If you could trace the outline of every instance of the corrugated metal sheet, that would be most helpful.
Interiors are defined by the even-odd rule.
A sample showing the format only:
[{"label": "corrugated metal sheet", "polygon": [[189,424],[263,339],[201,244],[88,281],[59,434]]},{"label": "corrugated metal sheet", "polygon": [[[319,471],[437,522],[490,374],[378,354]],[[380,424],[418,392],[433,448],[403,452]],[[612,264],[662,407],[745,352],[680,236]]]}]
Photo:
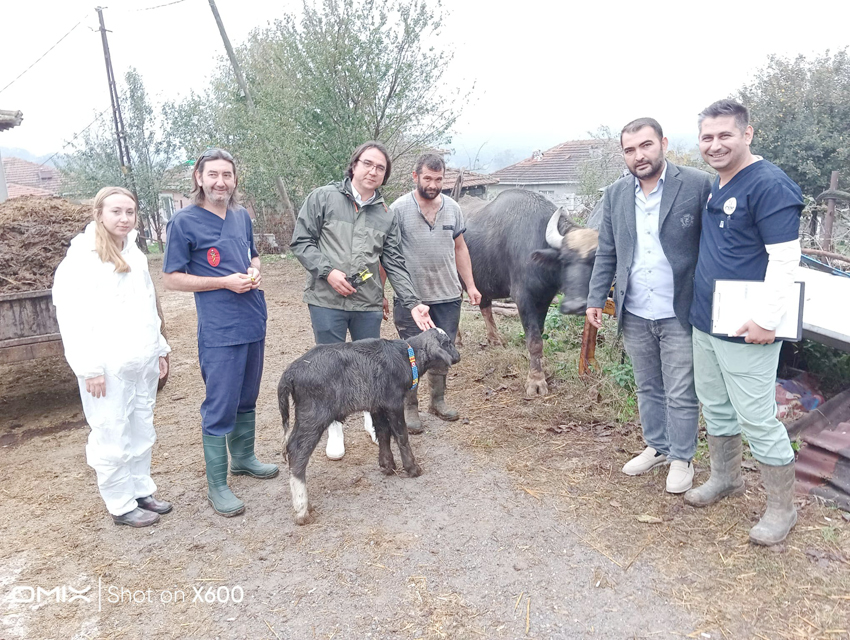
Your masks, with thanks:
[{"label": "corrugated metal sheet", "polygon": [[813,434],[803,433],[802,438],[804,445],[796,462],[796,488],[798,492],[818,496],[846,511],[850,511],[850,422],[839,423],[835,430],[824,430]]},{"label": "corrugated metal sheet", "polygon": [[843,510],[850,511],[850,390],[846,390],[828,401],[804,417],[787,426],[791,438],[800,436],[803,443],[796,462],[796,489],[798,493],[815,495]]}]

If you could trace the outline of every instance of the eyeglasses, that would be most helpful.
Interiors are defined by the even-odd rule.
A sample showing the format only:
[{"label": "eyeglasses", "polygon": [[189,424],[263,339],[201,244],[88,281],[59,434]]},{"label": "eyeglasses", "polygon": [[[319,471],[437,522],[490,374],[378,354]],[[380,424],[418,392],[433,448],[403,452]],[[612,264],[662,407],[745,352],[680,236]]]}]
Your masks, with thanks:
[{"label": "eyeglasses", "polygon": [[380,164],[376,164],[369,160],[358,159],[358,163],[359,162],[365,167],[368,173],[375,169],[376,173],[380,175],[385,173],[386,167]]}]

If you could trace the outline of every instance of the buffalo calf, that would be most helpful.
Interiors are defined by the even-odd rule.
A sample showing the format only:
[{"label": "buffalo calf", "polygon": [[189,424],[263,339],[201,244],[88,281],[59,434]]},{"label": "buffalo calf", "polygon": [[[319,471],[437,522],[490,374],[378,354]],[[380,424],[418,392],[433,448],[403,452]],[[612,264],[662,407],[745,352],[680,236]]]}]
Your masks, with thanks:
[{"label": "buffalo calf", "polygon": [[[413,373],[407,345],[412,347],[420,381],[427,370],[437,364],[450,365],[459,362],[460,356],[447,334],[439,329],[431,329],[406,341],[375,339],[317,346],[290,364],[281,377],[278,387],[278,400],[283,423],[286,455],[290,470],[290,483],[297,524],[308,524],[312,519],[306,486],[306,468],[310,457],[328,426],[335,420],[342,421],[353,412],[366,411],[371,413],[379,447],[379,464],[384,474],[391,475],[396,469],[390,445],[391,435],[396,439],[404,468],[410,478],[422,474],[410,448],[404,414],[404,397],[413,384]],[[294,401],[294,426],[289,430],[289,396]]]}]

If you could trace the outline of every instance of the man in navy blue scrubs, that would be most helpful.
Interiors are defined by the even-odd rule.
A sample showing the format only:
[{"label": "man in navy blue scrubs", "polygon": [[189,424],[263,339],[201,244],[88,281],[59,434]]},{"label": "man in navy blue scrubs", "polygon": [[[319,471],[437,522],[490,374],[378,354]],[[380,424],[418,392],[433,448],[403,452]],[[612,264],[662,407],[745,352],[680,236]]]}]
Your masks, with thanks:
[{"label": "man in navy blue scrubs", "polygon": [[206,397],[201,406],[203,440],[209,500],[216,512],[227,517],[244,513],[244,503],[231,492],[227,485],[228,447],[231,473],[265,479],[278,475],[277,465],[259,463],[254,453],[255,429],[255,407],[262,375],[267,312],[261,285],[260,259],[253,240],[252,224],[248,212],[238,204],[236,167],[231,155],[222,149],[209,149],[198,158],[193,169],[193,204],[176,213],[167,226],[167,240],[163,265],[165,287],[170,290],[194,292],[198,319],[198,342],[201,373],[206,386]]},{"label": "man in navy blue scrubs", "polygon": [[[750,531],[750,542],[768,546],[782,542],[798,519],[794,504],[795,458],[786,428],[776,417],[775,382],[782,340],[776,340],[776,329],[788,309],[799,302],[790,297],[801,252],[799,237],[800,217],[804,204],[800,188],[781,169],[751,152],[750,147],[754,134],[746,107],[732,100],[719,100],[699,114],[699,147],[704,160],[718,172],[703,211],[701,236],[690,317],[693,343],[696,394],[701,402],[708,435],[711,475],[707,482],[685,494],[685,503],[702,508],[745,490],[742,474],[742,433],[746,436],[753,457],[758,461],[767,496],[767,508],[763,517]],[[763,281],[763,288],[751,317],[732,337],[711,335],[714,280],[742,280]]]}]

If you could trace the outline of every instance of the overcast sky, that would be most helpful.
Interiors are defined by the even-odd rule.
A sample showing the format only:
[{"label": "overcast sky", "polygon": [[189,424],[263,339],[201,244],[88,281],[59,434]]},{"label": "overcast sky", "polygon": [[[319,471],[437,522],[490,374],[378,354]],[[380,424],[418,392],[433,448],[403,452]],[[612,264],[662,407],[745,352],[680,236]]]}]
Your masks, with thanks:
[{"label": "overcast sky", "polygon": [[[569,2],[530,0],[504,2],[470,0],[452,3],[442,40],[455,48],[455,59],[446,76],[450,84],[464,86],[476,82],[476,91],[456,129],[453,145],[458,156],[472,155],[483,142],[487,151],[544,149],[566,140],[583,138],[602,124],[617,129],[633,118],[650,115],[658,119],[673,142],[689,146],[696,141],[695,115],[710,102],[728,95],[750,80],[772,52],[787,56],[816,54],[848,45],[846,25],[850,24],[850,2],[819,0],[783,4],[772,1],[741,0],[737,2]],[[20,147],[38,155],[58,151],[110,104],[94,0],[46,0],[39,2],[5,3],[0,24],[0,90],[80,21],[79,26],[21,78],[0,93],[0,109],[22,110],[25,118],[21,127],[0,134],[0,147]],[[155,99],[176,98],[192,88],[201,93],[216,59],[225,52],[206,0],[188,0],[148,10],[175,0],[113,0],[104,12],[116,78],[135,65]],[[232,41],[237,45],[250,31],[287,12],[299,12],[301,0],[218,0],[217,4]]]}]

